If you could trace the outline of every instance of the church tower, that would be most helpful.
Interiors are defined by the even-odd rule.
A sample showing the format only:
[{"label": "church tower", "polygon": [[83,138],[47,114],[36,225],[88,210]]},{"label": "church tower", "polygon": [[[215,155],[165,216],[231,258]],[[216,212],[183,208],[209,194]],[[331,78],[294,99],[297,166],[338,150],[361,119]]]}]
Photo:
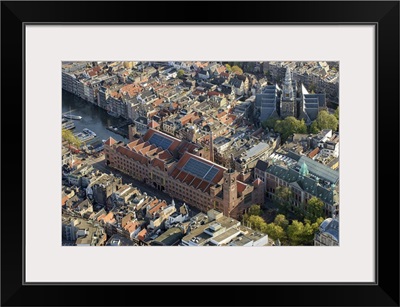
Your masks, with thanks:
[{"label": "church tower", "polygon": [[292,116],[297,117],[296,93],[296,91],[295,83],[292,79],[291,72],[289,67],[287,67],[285,78],[283,85],[280,106],[280,114],[282,118],[287,118],[285,117]]},{"label": "church tower", "polygon": [[236,207],[237,199],[237,185],[236,178],[238,174],[234,169],[228,169],[228,170],[224,172],[223,179],[224,180],[223,185],[223,214],[227,216],[229,216],[230,212]]}]

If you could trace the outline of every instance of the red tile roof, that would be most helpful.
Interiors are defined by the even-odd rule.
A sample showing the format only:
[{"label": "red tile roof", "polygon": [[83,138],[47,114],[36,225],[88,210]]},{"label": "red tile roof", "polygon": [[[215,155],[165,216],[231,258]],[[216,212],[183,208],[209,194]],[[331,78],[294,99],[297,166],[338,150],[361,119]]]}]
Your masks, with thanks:
[{"label": "red tile roof", "polygon": [[129,84],[122,87],[119,92],[123,94],[127,94],[131,97],[133,97],[137,95],[139,93],[143,91],[143,88],[135,84]]},{"label": "red tile roof", "polygon": [[162,98],[160,98],[156,100],[151,104],[155,107],[156,107],[163,103],[163,99]]},{"label": "red tile roof", "polygon": [[99,221],[103,219],[106,215],[107,214],[101,214],[97,219],[97,221]]},{"label": "red tile roof", "polygon": [[183,181],[186,176],[188,174],[182,171],[177,175],[176,179],[181,181],[182,183]]},{"label": "red tile roof", "polygon": [[223,117],[223,116],[227,115],[227,112],[225,111],[218,113],[216,117],[219,118]]},{"label": "red tile roof", "polygon": [[154,159],[153,159],[151,163],[154,167],[158,167],[160,170],[164,170],[164,162],[156,158]]},{"label": "red tile roof", "polygon": [[164,150],[162,151],[158,154],[158,158],[162,160],[167,160],[172,158],[173,157],[168,151]]},{"label": "red tile roof", "polygon": [[203,182],[199,185],[198,189],[202,190],[203,192],[207,190],[206,189],[210,184],[206,181],[201,181]]},{"label": "red tile roof", "polygon": [[111,146],[117,142],[116,140],[111,137],[109,137],[109,138],[105,143],[105,145]]},{"label": "red tile roof", "polygon": [[131,234],[133,232],[139,227],[139,223],[136,221],[131,221],[127,223],[124,228],[126,230]]},{"label": "red tile roof", "polygon": [[180,119],[179,119],[182,125],[185,125],[190,122],[194,114],[192,113],[190,113],[184,116]]},{"label": "red tile roof", "polygon": [[118,152],[143,164],[147,164],[148,162],[148,158],[142,155],[122,146],[120,146],[115,150]]},{"label": "red tile roof", "polygon": [[156,121],[152,120],[148,125],[149,128],[155,128],[159,126],[159,125]]},{"label": "red tile roof", "polygon": [[210,91],[206,94],[210,97],[212,96],[216,96],[223,97],[224,95],[223,93],[215,91]]},{"label": "red tile roof", "polygon": [[202,181],[201,179],[197,178],[195,178],[191,184],[191,186],[192,186],[197,189],[200,184]]},{"label": "red tile roof", "polygon": [[148,211],[148,213],[152,215],[153,214],[159,211],[160,211],[166,207],[167,207],[167,203],[165,201],[161,201],[163,202],[160,202],[155,206]]},{"label": "red tile roof", "polygon": [[63,197],[61,202],[62,206],[64,206],[66,202],[69,198],[68,196],[65,196]]},{"label": "red tile roof", "polygon": [[143,229],[138,233],[137,238],[142,241],[144,240],[147,233],[147,231],[145,228]]},{"label": "red tile roof", "polygon": [[320,149],[318,147],[316,148],[308,154],[309,159],[310,158],[313,158],[315,156],[319,153]]},{"label": "red tile roof", "polygon": [[238,181],[237,182],[237,190],[240,194],[241,193],[246,189],[247,185],[245,183]]},{"label": "red tile roof", "polygon": [[184,178],[184,182],[188,185],[190,185],[190,184],[193,180],[195,177],[192,175],[188,173],[187,172],[187,176]]}]

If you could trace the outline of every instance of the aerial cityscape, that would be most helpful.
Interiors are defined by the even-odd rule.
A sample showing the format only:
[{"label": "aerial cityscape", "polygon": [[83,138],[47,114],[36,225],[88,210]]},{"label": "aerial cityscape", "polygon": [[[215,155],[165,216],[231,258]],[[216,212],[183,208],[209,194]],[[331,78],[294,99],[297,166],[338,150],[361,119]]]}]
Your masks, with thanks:
[{"label": "aerial cityscape", "polygon": [[62,65],[62,187],[62,246],[339,246],[339,62],[321,61],[254,61],[250,62],[188,61],[153,62],[135,61],[64,61]]}]

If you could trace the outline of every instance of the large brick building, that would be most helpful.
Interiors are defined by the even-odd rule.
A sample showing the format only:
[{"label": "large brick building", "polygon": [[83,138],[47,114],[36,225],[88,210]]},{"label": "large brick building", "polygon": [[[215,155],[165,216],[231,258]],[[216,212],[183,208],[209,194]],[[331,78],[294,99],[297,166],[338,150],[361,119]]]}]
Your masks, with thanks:
[{"label": "large brick building", "polygon": [[135,139],[128,143],[118,142],[110,137],[105,143],[105,149],[106,163],[111,167],[119,170],[158,189],[167,193],[173,197],[180,199],[204,212],[214,208],[222,212],[227,216],[238,217],[253,203],[253,186],[237,180],[239,173],[234,170],[225,168],[204,158],[205,150],[198,145],[177,139],[158,130],[150,129],[141,138]]}]

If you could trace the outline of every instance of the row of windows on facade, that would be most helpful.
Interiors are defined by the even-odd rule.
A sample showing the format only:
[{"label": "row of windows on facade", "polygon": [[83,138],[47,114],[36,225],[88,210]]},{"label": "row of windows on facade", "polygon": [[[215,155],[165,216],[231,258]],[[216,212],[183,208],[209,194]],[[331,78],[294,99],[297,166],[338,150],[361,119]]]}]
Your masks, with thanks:
[{"label": "row of windows on facade", "polygon": [[[192,190],[187,187],[182,187],[178,185],[178,186],[173,183],[171,183],[170,186],[172,189],[182,193],[187,192],[191,192],[191,194],[184,194],[186,195],[181,194],[181,196],[185,196],[192,195],[192,197],[191,198],[196,200],[200,202],[204,200],[204,194],[201,194]],[[129,173],[131,175],[135,175],[131,170],[127,169],[122,167],[123,168],[118,168],[123,172]],[[155,176],[160,179],[161,182],[161,177]],[[141,174],[142,174],[141,170],[140,173]]]}]

